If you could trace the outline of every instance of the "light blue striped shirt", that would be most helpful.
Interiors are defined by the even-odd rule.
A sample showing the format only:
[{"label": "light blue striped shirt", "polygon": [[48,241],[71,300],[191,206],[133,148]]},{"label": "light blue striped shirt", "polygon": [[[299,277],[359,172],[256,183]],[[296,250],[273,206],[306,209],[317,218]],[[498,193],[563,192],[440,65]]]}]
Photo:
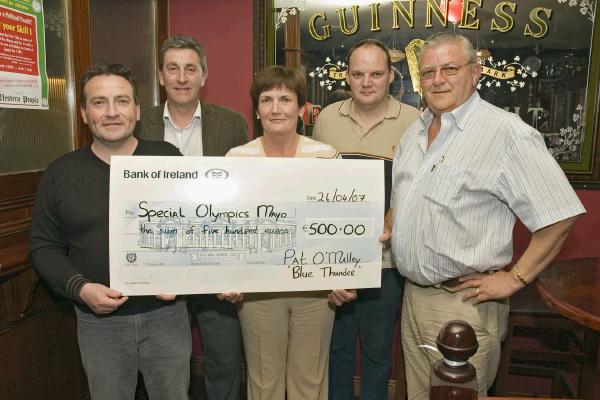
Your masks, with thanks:
[{"label": "light blue striped shirt", "polygon": [[549,153],[540,133],[522,121],[519,116],[505,111],[482,100],[476,91],[462,106],[441,116],[441,129],[429,148],[427,148],[427,130],[434,116],[428,109],[410,126],[397,147],[392,171],[394,199],[394,224],[392,236],[392,248],[399,272],[412,281],[422,285],[432,285],[473,272],[500,269],[512,260],[512,231],[517,216],[531,232],[586,211],[556,161]]},{"label": "light blue striped shirt", "polygon": [[181,129],[174,125],[168,107],[168,99],[164,106],[163,117],[165,128],[164,141],[172,144],[177,147],[184,156],[203,156],[202,130],[201,103],[199,102],[193,117],[186,127],[181,128]]}]

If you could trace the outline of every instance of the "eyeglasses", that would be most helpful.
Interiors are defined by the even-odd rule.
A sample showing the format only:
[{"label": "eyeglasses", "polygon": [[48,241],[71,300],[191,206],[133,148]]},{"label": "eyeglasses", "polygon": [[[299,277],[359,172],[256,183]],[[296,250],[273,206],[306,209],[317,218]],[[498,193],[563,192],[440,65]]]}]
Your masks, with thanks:
[{"label": "eyeglasses", "polygon": [[460,69],[468,65],[473,63],[468,61],[467,63],[459,66],[448,66],[430,70],[420,71],[420,80],[428,80],[433,79],[438,71],[445,77],[457,75]]}]

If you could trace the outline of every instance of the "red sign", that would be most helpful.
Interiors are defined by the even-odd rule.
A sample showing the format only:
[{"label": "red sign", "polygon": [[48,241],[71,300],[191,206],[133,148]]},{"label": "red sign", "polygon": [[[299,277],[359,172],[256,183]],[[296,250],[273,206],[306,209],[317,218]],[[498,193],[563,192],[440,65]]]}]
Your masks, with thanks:
[{"label": "red sign", "polygon": [[39,73],[37,55],[38,55],[35,17],[2,7],[0,7],[0,71],[31,75],[37,76]]}]

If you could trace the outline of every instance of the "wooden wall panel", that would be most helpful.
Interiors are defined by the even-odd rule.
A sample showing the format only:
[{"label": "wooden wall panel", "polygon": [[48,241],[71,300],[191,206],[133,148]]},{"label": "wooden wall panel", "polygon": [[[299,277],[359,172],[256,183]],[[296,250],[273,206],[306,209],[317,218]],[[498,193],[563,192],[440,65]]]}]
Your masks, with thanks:
[{"label": "wooden wall panel", "polygon": [[46,400],[50,399],[77,400],[89,398],[84,373],[81,366],[77,344],[75,340],[75,318],[71,308],[54,304],[14,323],[3,324],[0,330],[0,347],[3,355],[0,364],[0,391],[2,398],[14,400]]},{"label": "wooden wall panel", "polygon": [[[65,301],[54,296],[51,292],[39,279],[28,263],[29,229],[31,222],[31,213],[36,190],[43,172],[26,172],[0,176],[0,355],[0,398],[14,400],[81,400],[89,398],[85,376],[81,363],[77,344],[74,311]],[[65,32],[75,30],[78,40],[72,54],[75,70],[89,67],[89,43],[85,45],[85,28],[88,21],[80,20]],[[69,9],[67,14],[80,18],[86,17],[87,0],[65,3]],[[75,142],[81,144],[86,142],[85,133]]]}]

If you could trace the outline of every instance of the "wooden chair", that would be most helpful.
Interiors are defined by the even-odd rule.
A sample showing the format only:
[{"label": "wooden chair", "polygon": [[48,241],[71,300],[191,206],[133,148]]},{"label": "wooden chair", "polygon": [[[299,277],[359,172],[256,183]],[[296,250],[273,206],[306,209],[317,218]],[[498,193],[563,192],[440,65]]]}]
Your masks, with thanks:
[{"label": "wooden chair", "polygon": [[[581,380],[583,368],[586,363],[595,363],[590,357],[587,347],[597,341],[597,334],[552,310],[544,303],[535,287],[530,285],[513,295],[510,300],[510,309],[507,336],[503,344],[501,358],[494,391],[496,396],[525,395],[535,395],[540,393],[527,393],[527,387],[513,388],[508,385],[508,374],[532,377],[545,377],[552,381],[550,396],[573,398],[581,396]],[[577,387],[573,388],[568,379],[569,374],[577,375]]]}]

